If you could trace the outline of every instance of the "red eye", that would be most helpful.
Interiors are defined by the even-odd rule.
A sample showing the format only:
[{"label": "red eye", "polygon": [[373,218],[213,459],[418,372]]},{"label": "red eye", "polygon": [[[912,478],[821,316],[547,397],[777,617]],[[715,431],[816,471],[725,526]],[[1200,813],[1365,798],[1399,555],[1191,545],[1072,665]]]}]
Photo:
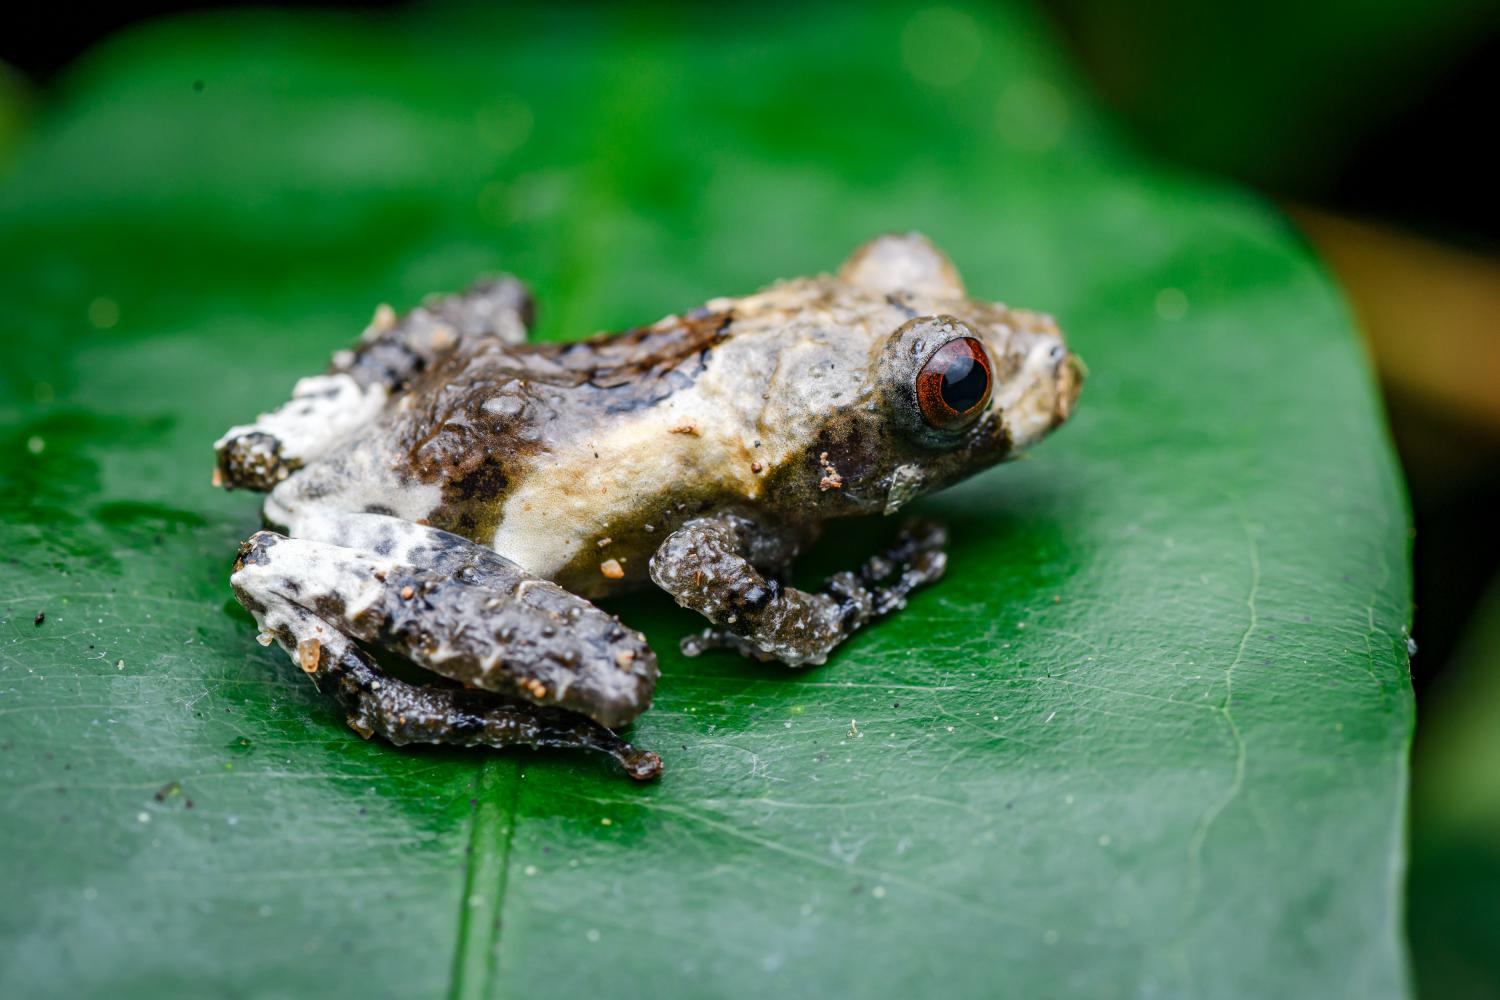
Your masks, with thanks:
[{"label": "red eye", "polygon": [[990,397],[992,385],[991,365],[982,345],[974,338],[960,338],[949,342],[935,352],[917,376],[916,383],[917,400],[922,417],[929,425],[939,429],[951,429],[972,420],[984,408]]}]

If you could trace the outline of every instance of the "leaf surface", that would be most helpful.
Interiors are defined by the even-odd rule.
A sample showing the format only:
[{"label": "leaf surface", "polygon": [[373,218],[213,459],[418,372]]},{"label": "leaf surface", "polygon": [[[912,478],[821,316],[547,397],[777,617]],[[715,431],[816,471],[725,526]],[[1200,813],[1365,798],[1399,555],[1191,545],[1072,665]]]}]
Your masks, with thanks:
[{"label": "leaf surface", "polygon": [[[1375,397],[1343,304],[1304,246],[1265,204],[1139,158],[1091,107],[1043,26],[1023,10],[774,10],[751,17],[635,11],[464,13],[436,8],[385,20],[264,13],[168,21],[113,40],[80,65],[36,121],[0,189],[0,427],[0,767],[1,993],[20,996],[205,994],[865,996],[1403,995],[1407,981],[1398,920],[1411,697],[1404,632],[1408,611],[1407,512]],[[633,737],[667,758],[662,782],[637,788],[585,755],[398,750],[358,738],[231,601],[225,576],[237,542],[258,527],[256,498],[209,488],[210,444],[223,429],[275,404],[359,331],[377,302],[407,306],[492,268],[518,272],[539,291],[544,336],[571,337],[637,323],[784,276],[827,270],[873,232],[921,228],[954,256],[975,294],[1055,312],[1092,371],[1074,421],[1034,454],[924,503],[955,535],[949,577],[816,669],[793,673],[720,655],[684,660],[674,642],[697,623],[658,594],[618,603],[662,654],[664,681]],[[840,525],[814,561],[832,570],[874,551],[889,523]]]}]

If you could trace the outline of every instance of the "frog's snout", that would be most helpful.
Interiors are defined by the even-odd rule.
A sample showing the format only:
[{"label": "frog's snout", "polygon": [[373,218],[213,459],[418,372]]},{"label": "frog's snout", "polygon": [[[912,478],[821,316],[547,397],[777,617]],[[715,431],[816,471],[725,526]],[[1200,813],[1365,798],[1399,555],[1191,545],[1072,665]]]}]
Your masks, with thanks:
[{"label": "frog's snout", "polygon": [[1055,383],[1054,426],[1059,425],[1070,417],[1081,390],[1083,382],[1087,374],[1087,368],[1080,357],[1059,344],[1052,349],[1056,359],[1054,370]]}]

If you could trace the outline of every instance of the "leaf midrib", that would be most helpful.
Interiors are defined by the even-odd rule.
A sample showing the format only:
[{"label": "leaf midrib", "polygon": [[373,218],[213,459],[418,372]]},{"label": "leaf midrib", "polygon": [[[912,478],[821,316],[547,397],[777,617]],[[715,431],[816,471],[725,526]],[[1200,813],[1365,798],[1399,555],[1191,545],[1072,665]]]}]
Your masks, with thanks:
[{"label": "leaf midrib", "polygon": [[[476,806],[467,849],[465,882],[460,907],[450,998],[454,1000],[477,1000],[493,996],[498,970],[504,907],[508,888],[510,851],[518,818],[520,766],[513,755],[489,756],[480,765],[475,781]],[[556,289],[560,301],[554,305],[562,319],[558,332],[567,339],[596,328],[582,315],[584,294],[592,275],[600,270],[596,220],[608,216],[606,203],[614,200],[604,176],[586,185],[582,196],[574,199],[555,224],[561,233],[560,259],[567,264],[559,273],[569,276],[563,288]],[[629,131],[618,115],[599,114],[590,133],[594,138],[594,163],[607,162],[606,152]],[[505,782],[511,788],[503,807],[492,800]],[[482,906],[472,906],[471,901],[489,885],[493,891],[480,897]]]},{"label": "leaf midrib", "polygon": [[499,928],[508,881],[509,857],[514,833],[519,784],[519,764],[513,756],[488,755],[478,765],[473,784],[473,815],[465,851],[465,875],[460,902],[450,995],[453,1000],[470,1000],[489,996],[497,962]]}]

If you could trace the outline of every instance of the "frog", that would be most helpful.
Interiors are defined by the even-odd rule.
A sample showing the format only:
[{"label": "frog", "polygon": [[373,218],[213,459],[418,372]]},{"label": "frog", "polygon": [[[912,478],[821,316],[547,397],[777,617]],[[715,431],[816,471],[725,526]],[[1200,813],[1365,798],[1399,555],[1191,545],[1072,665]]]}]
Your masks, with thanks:
[{"label": "frog", "polygon": [[586,749],[610,756],[629,777],[646,781],[662,774],[662,758],[620,734],[650,706],[661,670],[646,637],[594,602],[653,585],[708,622],[679,645],[689,657],[720,649],[796,669],[818,665],[860,629],[905,607],[912,592],[941,578],[947,565],[945,528],[927,519],[906,521],[885,548],[812,590],[789,583],[793,563],[835,519],[896,514],[914,500],[1020,455],[1070,418],[1085,372],[1051,315],[971,297],[950,258],[915,232],[879,235],[856,248],[833,273],[779,281],[743,297],[718,297],[654,323],[572,341],[534,341],[535,303],[524,282],[508,274],[484,277],[462,292],[428,298],[402,315],[382,304],[353,346],[334,353],[325,372],[298,380],[288,401],[216,441],[215,484],[263,493],[262,529],[241,543],[228,580],[236,599],[254,617],[262,645],[277,644],[362,736],[403,744]]}]

